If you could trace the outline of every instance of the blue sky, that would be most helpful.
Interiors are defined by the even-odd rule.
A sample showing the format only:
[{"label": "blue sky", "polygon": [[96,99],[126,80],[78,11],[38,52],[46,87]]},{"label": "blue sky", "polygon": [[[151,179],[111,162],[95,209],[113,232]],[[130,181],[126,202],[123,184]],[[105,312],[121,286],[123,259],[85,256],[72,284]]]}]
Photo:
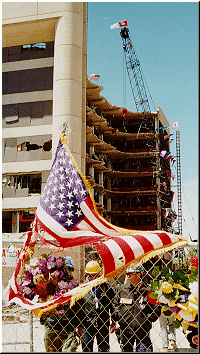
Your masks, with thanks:
[{"label": "blue sky", "polygon": [[[156,110],[160,105],[170,125],[178,120],[180,134],[181,160],[181,169],[183,228],[183,236],[194,239],[198,238],[198,110],[198,2],[88,2],[88,38],[87,61],[87,74],[100,74],[99,84],[105,88],[100,92],[111,104],[127,108],[132,111],[136,111],[134,100],[127,74],[124,77],[125,63],[120,32],[119,28],[111,30],[110,25],[122,21],[127,20],[132,43],[139,59],[146,84],[146,90],[149,90],[153,100],[153,105],[150,101],[152,111]],[[177,191],[175,178],[172,182],[172,189],[175,193],[174,198],[174,208],[177,213]],[[176,157],[176,147],[175,130],[172,130],[174,140],[170,143],[172,155]],[[176,177],[176,163],[172,168],[172,172]]]}]

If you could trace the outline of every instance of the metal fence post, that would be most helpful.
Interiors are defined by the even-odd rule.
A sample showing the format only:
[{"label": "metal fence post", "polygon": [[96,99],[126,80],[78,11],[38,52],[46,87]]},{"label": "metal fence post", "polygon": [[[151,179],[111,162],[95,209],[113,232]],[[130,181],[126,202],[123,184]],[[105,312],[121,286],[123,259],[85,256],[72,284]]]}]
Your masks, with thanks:
[{"label": "metal fence post", "polygon": [[33,314],[30,310],[29,313],[29,318],[30,322],[29,320],[30,335],[30,352],[33,352],[34,351],[33,346]]}]

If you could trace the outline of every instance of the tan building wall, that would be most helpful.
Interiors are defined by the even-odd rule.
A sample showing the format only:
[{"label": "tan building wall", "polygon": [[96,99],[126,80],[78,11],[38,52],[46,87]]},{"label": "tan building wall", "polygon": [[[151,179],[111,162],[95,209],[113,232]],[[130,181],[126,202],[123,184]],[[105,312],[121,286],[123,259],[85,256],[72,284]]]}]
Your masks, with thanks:
[{"label": "tan building wall", "polygon": [[[82,149],[85,143],[85,112],[86,82],[87,42],[87,12],[86,3],[78,2],[6,2],[2,4],[2,47],[8,47],[43,42],[55,41],[54,56],[54,68],[53,91],[36,92],[22,93],[3,96],[3,104],[12,104],[20,102],[24,102],[39,101],[49,99],[53,99],[53,122],[52,129],[53,151],[53,158],[57,146],[59,134],[61,133],[64,123],[68,120],[68,144],[78,164],[81,169],[85,167],[84,158],[84,153],[82,156]],[[19,68],[27,69],[27,64],[32,68],[38,66],[47,66],[52,64],[52,58],[48,58],[50,59],[34,61],[34,66],[29,60],[24,67],[22,62],[5,63],[3,71],[21,69]]]},{"label": "tan building wall", "polygon": [[[68,122],[66,133],[68,137],[68,144],[83,174],[85,173],[86,141],[86,82],[87,72],[86,68],[87,60],[87,2],[2,2],[2,48],[16,48],[20,46],[38,43],[45,43],[50,44],[54,42],[54,56],[52,52],[48,57],[34,58],[26,61],[26,57],[18,59],[18,53],[13,53],[13,61],[5,60],[2,66],[3,74],[11,76],[13,72],[23,72],[28,75],[32,71],[41,69],[44,80],[54,86],[45,89],[17,91],[18,84],[13,77],[10,86],[15,91],[3,94],[2,101],[3,106],[27,105],[27,110],[31,110],[31,105],[46,105],[46,112],[40,120],[37,116],[38,120],[29,125],[28,113],[24,127],[20,120],[14,126],[3,123],[2,136],[3,140],[17,139],[17,144],[24,141],[28,137],[30,141],[35,137],[36,143],[48,135],[52,136],[52,151],[23,151],[19,154],[15,147],[7,147],[8,160],[4,159],[1,172],[5,175],[27,174],[27,175],[40,173],[42,177],[42,188],[44,187],[52,162],[58,142],[59,136],[63,129],[64,124]],[[8,197],[3,197],[2,209],[6,211],[13,210],[13,217],[18,217],[20,211],[35,210],[39,203],[40,195],[27,195],[28,189],[24,188],[20,190],[5,186],[5,193]],[[81,247],[77,247],[78,258],[84,257],[84,252]],[[81,270],[80,277],[83,273],[84,263],[83,265],[77,264],[77,269]],[[12,226],[12,239],[19,230],[19,224],[15,231]],[[19,156],[13,161],[13,153]],[[9,235],[4,234],[5,240]],[[10,191],[14,195],[8,195]]]}]

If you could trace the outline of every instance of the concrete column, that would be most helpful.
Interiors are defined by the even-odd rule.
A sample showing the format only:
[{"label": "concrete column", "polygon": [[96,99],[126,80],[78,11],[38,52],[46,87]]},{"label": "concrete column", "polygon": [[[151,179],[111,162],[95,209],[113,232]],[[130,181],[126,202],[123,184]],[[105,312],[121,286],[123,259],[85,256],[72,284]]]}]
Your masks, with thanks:
[{"label": "concrete column", "polygon": [[82,138],[81,159],[81,170],[84,175],[85,175],[86,165],[86,98],[87,78],[87,2],[84,2],[83,5],[83,42],[82,63]]},{"label": "concrete column", "polygon": [[19,212],[12,212],[12,233],[19,233]]},{"label": "concrete column", "polygon": [[[99,172],[99,185],[103,186],[103,172]],[[103,205],[103,195],[102,191],[99,191],[99,203]]]},{"label": "concrete column", "polygon": [[53,95],[53,115],[52,138],[52,158],[54,159],[55,152],[58,144],[59,136],[63,129],[63,125],[68,122],[66,133],[68,140],[68,146],[80,168],[81,168],[81,158],[82,116],[83,105],[82,98],[82,70],[83,60],[82,56],[83,46],[83,3],[73,2],[68,3],[67,9],[63,16],[58,19],[56,23],[55,30],[54,68]]},{"label": "concrete column", "polygon": [[[111,211],[112,208],[111,197],[108,197],[107,200],[107,210],[110,211]],[[111,190],[111,179],[108,175],[107,182],[107,189],[110,190]],[[111,165],[111,160],[108,160],[107,163],[107,167],[109,168],[113,167]],[[109,217],[108,221],[111,222],[111,217]]]}]

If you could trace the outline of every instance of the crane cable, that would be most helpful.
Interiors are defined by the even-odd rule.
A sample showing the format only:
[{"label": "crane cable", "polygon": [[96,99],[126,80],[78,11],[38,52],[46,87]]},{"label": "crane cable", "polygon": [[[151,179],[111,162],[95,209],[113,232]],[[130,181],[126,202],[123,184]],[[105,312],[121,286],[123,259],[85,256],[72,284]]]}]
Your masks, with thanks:
[{"label": "crane cable", "polygon": [[149,96],[151,100],[154,110],[156,111],[155,105],[154,104],[153,99],[150,92],[148,85],[143,72],[142,67],[140,67],[141,72],[144,80],[145,82],[145,84],[147,88],[147,90],[149,94]]},{"label": "crane cable", "polygon": [[[181,188],[183,192],[183,194],[185,198],[186,202],[188,206],[188,208],[190,212],[192,219],[193,222],[195,226],[196,230],[197,231],[198,231],[195,221],[190,208],[189,205],[189,204],[186,197],[183,187],[183,186],[182,184]],[[184,217],[183,215],[183,219],[186,224],[186,219],[185,221]],[[174,166],[174,167],[176,171],[176,166]]]},{"label": "crane cable", "polygon": [[126,105],[126,68],[124,62],[124,52],[123,55],[123,105],[124,109]]},{"label": "crane cable", "polygon": [[194,223],[196,230],[197,231],[198,231],[197,228],[196,224],[194,220],[194,218],[191,211],[186,197],[185,193],[183,189],[183,188],[182,186],[183,193],[188,206],[188,208],[191,214],[192,219]]}]

